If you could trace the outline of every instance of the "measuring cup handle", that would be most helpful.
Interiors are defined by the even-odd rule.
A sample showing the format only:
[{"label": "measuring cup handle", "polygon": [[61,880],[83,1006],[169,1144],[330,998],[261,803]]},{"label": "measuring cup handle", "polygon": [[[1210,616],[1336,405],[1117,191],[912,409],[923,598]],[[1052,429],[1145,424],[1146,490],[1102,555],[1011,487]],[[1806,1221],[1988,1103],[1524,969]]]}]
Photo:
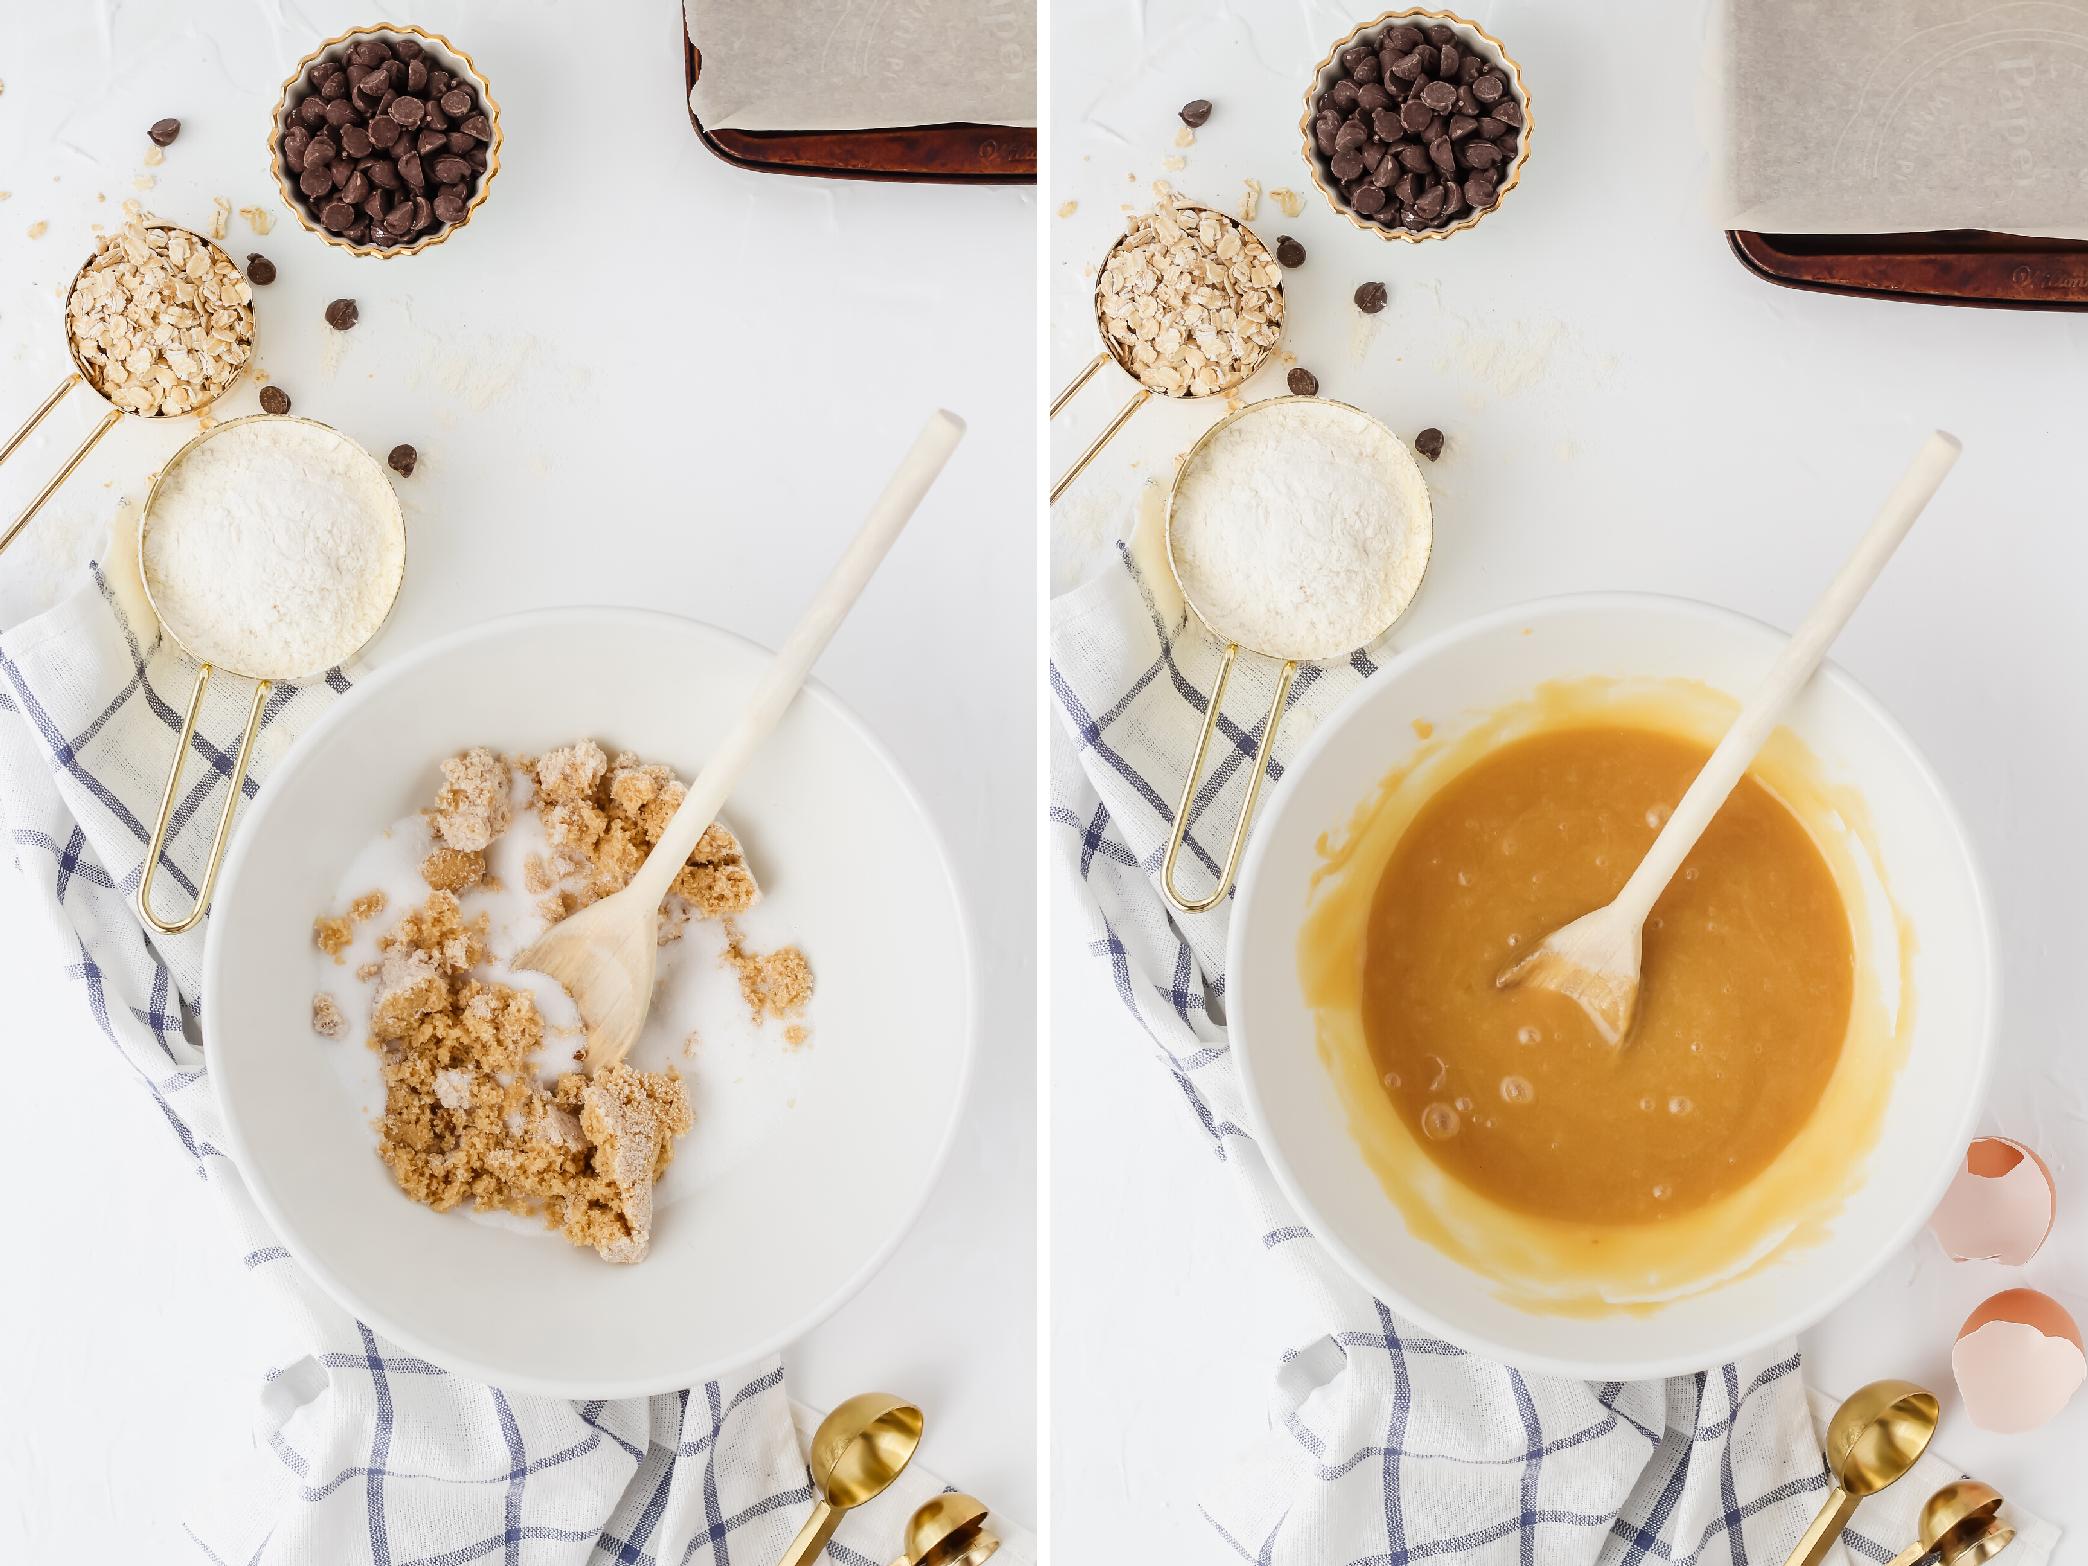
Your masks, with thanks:
[{"label": "measuring cup handle", "polygon": [[1207,712],[1176,811],[1172,832],[1162,866],[1162,888],[1171,904],[1187,914],[1207,911],[1217,905],[1231,889],[1297,666],[1295,661],[1285,662],[1263,725],[1263,732],[1254,757],[1246,794],[1225,861],[1213,890],[1201,900],[1189,900],[1175,885],[1175,867],[1188,830],[1192,807],[1209,745],[1220,716],[1223,697],[1240,648],[1236,643],[1228,645],[1207,708]]},{"label": "measuring cup handle", "polygon": [[156,824],[148,848],[136,900],[139,914],[154,930],[167,935],[182,934],[197,925],[207,912],[238,802],[242,796],[271,681],[258,681],[221,818],[210,845],[207,866],[190,913],[176,923],[162,918],[151,908],[150,893],[165,846],[177,796],[180,777],[193,739],[204,697],[213,672],[207,663],[200,668],[166,784]]},{"label": "measuring cup handle", "polygon": [[60,382],[58,386],[31,415],[0,450],[0,463],[4,463],[74,387],[82,383],[83,378],[80,372],[75,371]]},{"label": "measuring cup handle", "polygon": [[1055,504],[1062,494],[1153,394],[1149,388],[1141,387],[1131,400],[1057,482],[1051,491],[1050,500]]},{"label": "measuring cup handle", "polygon": [[[51,479],[0,536],[0,551],[4,551],[33,517],[81,463],[102,437],[124,417],[121,410],[110,409],[97,426],[74,451]],[[4,461],[79,378],[76,374],[53,394],[0,454],[0,461]]]},{"label": "measuring cup handle", "polygon": [[777,1566],[814,1566],[821,1558],[841,1519],[841,1512],[824,1499],[816,1501],[813,1511],[779,1561]]},{"label": "measuring cup handle", "polygon": [[1080,389],[1085,386],[1108,360],[1108,353],[1102,352],[1096,354],[1082,371],[1059,393],[1050,406],[1048,419],[1055,418]]}]

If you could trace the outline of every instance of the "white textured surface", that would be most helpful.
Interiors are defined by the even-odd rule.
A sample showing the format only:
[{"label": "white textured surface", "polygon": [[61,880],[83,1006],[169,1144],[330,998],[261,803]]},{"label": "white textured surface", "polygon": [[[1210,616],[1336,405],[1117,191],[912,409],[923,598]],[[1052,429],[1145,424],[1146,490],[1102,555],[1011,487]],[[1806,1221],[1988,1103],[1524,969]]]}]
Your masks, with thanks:
[{"label": "white textured surface", "polygon": [[[507,151],[488,203],[456,239],[408,260],[355,259],[304,233],[283,210],[262,157],[262,132],[283,75],[313,42],[371,17],[346,2],[35,6],[3,0],[0,80],[0,352],[9,430],[65,369],[58,294],[124,196],[138,194],[178,220],[207,227],[214,194],[276,216],[265,238],[234,217],[227,250],[271,255],[281,280],[257,291],[259,362],[307,414],[337,425],[377,454],[410,440],[423,461],[400,489],[410,538],[406,588],[373,662],[461,621],[543,604],[617,602],[676,610],[777,642],[928,410],[947,403],[972,421],[937,501],[970,524],[903,541],[820,670],[917,779],[950,840],[976,921],[984,989],[1007,1019],[1032,1015],[1033,926],[1022,896],[1035,791],[1031,675],[1032,330],[1006,301],[1030,297],[1035,206],[1031,193],[831,184],[749,176],[712,159],[688,127],[674,8],[612,5],[590,13],[583,39],[614,71],[574,73],[572,12],[543,0],[494,8],[431,0],[412,17],[473,53],[503,107]],[[25,928],[13,872],[0,872],[0,979],[10,1040],[36,1049],[105,1107],[106,1155],[76,1192],[96,1223],[88,1245],[60,1212],[19,1211],[7,1288],[0,1290],[0,1335],[21,1346],[0,1376],[0,1559],[169,1559],[185,1494],[244,1452],[258,1373],[287,1347],[254,1299],[202,1187],[168,1176],[182,1164],[149,1100],[122,1076],[43,933]],[[930,1411],[924,1461],[1024,1522],[1034,1518],[1032,1058],[1022,1025],[986,1037],[969,1122],[928,1213],[888,1270],[789,1358],[792,1395],[821,1408],[874,1385],[905,1391]],[[0,618],[8,623],[49,600],[99,542],[112,505],[194,431],[190,420],[116,429],[0,564]],[[11,516],[91,425],[95,412],[78,392],[0,475],[0,512]],[[57,1160],[61,1122],[23,1116],[14,1156],[31,1169]],[[148,172],[144,128],[166,114],[184,119],[182,136]],[[357,296],[361,324],[337,335],[321,319],[327,300]],[[254,411],[249,385],[218,411]]]},{"label": "white textured surface", "polygon": [[[1702,8],[1620,0],[1595,30],[1583,11],[1503,0],[1480,17],[1523,64],[1538,125],[1524,182],[1492,219],[1451,241],[1407,247],[1355,233],[1313,193],[1296,147],[1304,77],[1357,13],[1332,1],[1055,0],[1051,212],[1077,200],[1073,217],[1051,220],[1049,385],[1060,386],[1095,352],[1085,276],[1155,177],[1237,211],[1244,178],[1305,193],[1304,215],[1289,219],[1265,196],[1257,232],[1298,236],[1311,256],[1287,281],[1286,345],[1333,396],[1380,415],[1404,438],[1433,423],[1450,436],[1443,461],[1429,467],[1437,540],[1427,585],[1393,645],[1492,607],[1567,589],[1642,588],[1690,594],[1795,625],[1929,427],[1961,436],[1956,526],[1913,534],[1840,642],[1837,656],[1909,726],[1969,819],[2002,921],[2005,979],[2001,1064],[1984,1125],[2037,1147],[2060,1183],[2058,1227],[2028,1269],[1949,1263],[1925,1236],[1807,1340],[1813,1381],[1839,1393],[1877,1375],[1913,1376],[1944,1394],[1946,1426],[1937,1448],[2078,1538],[2088,1529],[2078,1458],[2088,1439],[2088,1398],[2039,1436],[1988,1437],[1964,1419],[1947,1363],[1956,1329],[1978,1301],[2021,1280],[2088,1314],[2088,1066],[2081,1059],[2077,962],[2088,928],[2078,889],[2088,837],[2078,797],[2088,746],[2072,672],[2088,665],[2078,583],[2088,564],[2077,443],[2068,421],[2088,358],[2088,320],[1819,299],[1767,287],[1738,267],[1710,214],[1716,157],[1696,121]],[[1062,1416],[1052,1443],[1054,1523],[1066,1538],[1107,1539],[1122,1559],[1228,1560],[1193,1508],[1220,1463],[1261,1430],[1269,1377],[1303,1321],[1275,1284],[1175,1090],[1060,910],[1047,923],[1054,977],[1052,1394]],[[1053,579],[1063,586],[1103,559],[1142,479],[1165,474],[1217,411],[1166,404],[1146,409],[1055,509]],[[1066,464],[1129,391],[1088,389],[1053,430],[1053,463]],[[1199,96],[1216,106],[1192,148],[1176,149],[1177,106]],[[1366,322],[1349,296],[1371,278],[1391,287],[1392,308]],[[1279,360],[1245,388],[1249,398],[1278,394],[1286,367]]]}]

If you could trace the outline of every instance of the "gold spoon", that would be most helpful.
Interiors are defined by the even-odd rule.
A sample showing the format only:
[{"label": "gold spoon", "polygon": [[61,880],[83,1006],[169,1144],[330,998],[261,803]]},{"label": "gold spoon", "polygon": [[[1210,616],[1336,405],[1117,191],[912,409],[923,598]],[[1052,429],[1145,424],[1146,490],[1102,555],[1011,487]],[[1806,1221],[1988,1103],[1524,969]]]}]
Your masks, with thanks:
[{"label": "gold spoon", "polygon": [[1946,1566],[1962,1562],[1976,1566],[2000,1553],[2014,1539],[2013,1529],[1995,1516],[2004,1499],[1997,1491],[1978,1480],[1962,1479],[1943,1486],[1923,1503],[1919,1521],[1920,1541],[1895,1556],[1889,1566],[1912,1566],[1933,1550]]},{"label": "gold spoon", "polygon": [[820,1559],[845,1512],[872,1500],[894,1482],[916,1453],[925,1419],[920,1408],[889,1394],[871,1393],[850,1398],[830,1412],[815,1431],[811,1445],[810,1472],[817,1499],[812,1512],[781,1559],[778,1566],[808,1566]]},{"label": "gold spoon", "polygon": [[1788,1558],[1784,1566],[1819,1566],[1864,1497],[1880,1492],[1910,1471],[1934,1435],[1941,1409],[1935,1395],[1911,1382],[1883,1379],[1860,1388],[1840,1405],[1830,1422],[1825,1448],[1826,1463],[1836,1483],[1825,1504]]},{"label": "gold spoon", "polygon": [[1888,497],[1853,553],[1734,719],[1616,898],[1545,936],[1528,954],[1497,976],[1498,988],[1532,985],[1564,995],[1580,1004],[1608,1045],[1621,1045],[1631,1030],[1640,996],[1644,925],[1652,909],[1789,708],[1814,675],[1833,642],[1956,461],[1961,448],[1955,438],[1940,431],[1932,433]]},{"label": "gold spoon", "polygon": [[985,1527],[989,1509],[973,1496],[959,1492],[946,1492],[924,1503],[912,1515],[906,1529],[904,1550],[891,1566],[978,1566],[997,1551],[1000,1541]]}]

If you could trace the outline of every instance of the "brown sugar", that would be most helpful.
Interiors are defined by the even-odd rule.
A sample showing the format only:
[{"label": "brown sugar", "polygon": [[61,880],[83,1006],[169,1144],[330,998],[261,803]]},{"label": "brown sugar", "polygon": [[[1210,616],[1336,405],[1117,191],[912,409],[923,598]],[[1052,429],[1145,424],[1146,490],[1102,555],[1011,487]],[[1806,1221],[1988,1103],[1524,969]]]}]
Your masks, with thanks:
[{"label": "brown sugar", "polygon": [[380,889],[374,889],[355,898],[344,915],[338,917],[322,916],[314,920],[314,941],[316,946],[337,963],[343,962],[343,954],[353,942],[355,926],[381,913],[387,905],[387,895]]},{"label": "brown sugar", "polygon": [[345,1025],[345,1018],[334,996],[326,991],[314,994],[312,1005],[312,1026],[315,1034],[328,1039],[338,1037]]},{"label": "brown sugar", "polygon": [[[736,923],[726,920],[727,943],[722,959],[735,970],[751,1018],[758,1026],[768,1018],[786,1019],[800,1015],[814,992],[812,968],[800,949],[791,945],[766,954],[749,950]],[[793,1045],[802,1044],[803,1038],[789,1040]]]},{"label": "brown sugar", "polygon": [[483,851],[463,850],[437,845],[423,860],[420,869],[421,878],[431,889],[459,893],[479,886],[486,881],[486,861]]},{"label": "brown sugar", "polygon": [[644,1073],[619,1064],[590,1078],[569,1072],[547,1091],[537,1074],[545,1026],[529,993],[471,976],[487,960],[485,914],[466,922],[453,892],[437,890],[384,937],[371,1044],[380,1054],[387,1095],[378,1151],[403,1191],[439,1211],[468,1200],[482,1207],[535,1216],[612,1262],[636,1262],[650,1247],[653,1183],[671,1158],[673,1141],[693,1124],[685,1087],[674,1072]]},{"label": "brown sugar", "polygon": [[507,762],[482,746],[441,762],[445,783],[427,817],[439,843],[457,851],[482,852],[510,824],[512,776]]},{"label": "brown sugar", "polygon": [[[525,883],[532,891],[547,892],[557,883],[560,891],[541,905],[547,918],[560,918],[628,885],[686,796],[686,787],[666,766],[643,762],[627,751],[612,758],[594,741],[585,740],[549,751],[525,765],[536,785],[535,806],[554,856],[549,864],[535,858],[525,864]],[[662,942],[678,937],[688,912],[675,909],[677,899],[698,917],[721,917],[746,911],[759,898],[759,889],[734,834],[715,822],[705,832],[671,887]]]}]

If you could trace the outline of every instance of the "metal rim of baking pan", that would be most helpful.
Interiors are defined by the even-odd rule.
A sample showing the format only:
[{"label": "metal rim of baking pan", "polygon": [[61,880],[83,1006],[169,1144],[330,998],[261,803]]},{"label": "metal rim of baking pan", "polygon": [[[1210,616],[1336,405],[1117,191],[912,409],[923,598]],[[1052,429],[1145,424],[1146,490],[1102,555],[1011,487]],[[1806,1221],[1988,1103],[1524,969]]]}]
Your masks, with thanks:
[{"label": "metal rim of baking pan", "polygon": [[[1888,238],[1906,240],[1927,236],[1907,235],[1787,236],[1750,231],[1725,230],[1728,245],[1738,262],[1757,278],[1779,287],[1825,295],[1954,307],[2051,312],[2088,312],[2088,285],[2079,298],[2026,299],[2001,297],[1988,293],[1958,293],[1910,288],[1900,289],[1797,275],[1777,270],[1769,255],[1781,238],[1803,238],[1816,244],[1844,238],[1850,255],[1861,253],[1861,247]],[[2082,256],[2082,271],[2088,275],[2088,247],[2076,243],[2025,240],[2020,253],[2026,256],[2049,253],[2038,246],[2067,243],[2066,254]],[[1966,249],[1955,250],[1940,241],[1929,248],[1906,248],[1891,253],[1938,256],[1973,253]],[[2013,236],[1987,235],[1987,231],[1966,231],[1988,237],[2001,238]],[[1816,253],[1824,257],[1839,253],[1825,248]]]}]

